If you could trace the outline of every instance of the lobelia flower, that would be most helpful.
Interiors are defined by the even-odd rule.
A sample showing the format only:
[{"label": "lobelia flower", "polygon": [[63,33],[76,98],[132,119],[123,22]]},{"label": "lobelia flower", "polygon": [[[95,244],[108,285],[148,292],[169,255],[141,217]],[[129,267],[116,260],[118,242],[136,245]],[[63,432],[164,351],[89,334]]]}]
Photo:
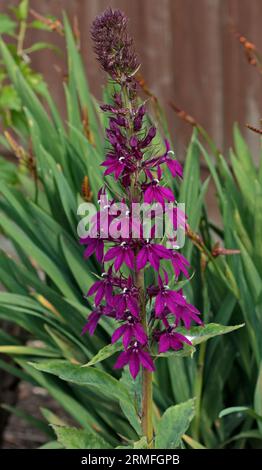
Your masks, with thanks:
[{"label": "lobelia flower", "polygon": [[131,374],[134,379],[136,378],[139,372],[141,365],[147,369],[153,372],[155,370],[155,366],[149,353],[145,350],[136,342],[126,350],[120,354],[113,368],[122,368],[129,363],[129,369]]},{"label": "lobelia flower", "polygon": [[177,278],[178,278],[181,272],[185,275],[185,277],[189,278],[189,274],[187,269],[190,265],[187,259],[181,254],[176,251],[173,251],[171,258],[172,263],[176,277]]},{"label": "lobelia flower", "polygon": [[144,268],[148,261],[157,272],[160,268],[160,259],[171,259],[171,254],[169,250],[163,246],[158,244],[151,243],[151,240],[142,240],[142,247],[137,256],[137,269],[140,270]]},{"label": "lobelia flower", "polygon": [[132,315],[127,315],[127,322],[115,330],[113,334],[111,340],[113,344],[123,336],[123,344],[125,349],[127,349],[130,343],[133,339],[142,345],[146,344],[148,339],[146,334],[142,326],[138,321],[133,319]]},{"label": "lobelia flower", "polygon": [[191,345],[192,345],[191,341],[189,340],[183,335],[177,332],[176,332],[174,327],[169,327],[168,329],[161,333],[159,340],[159,347],[158,349],[159,353],[163,353],[169,350],[170,349],[172,349],[176,351],[182,349],[184,343]]},{"label": "lobelia flower", "polygon": [[144,184],[145,191],[144,196],[144,202],[151,204],[151,203],[155,201],[160,203],[164,205],[165,201],[171,202],[175,202],[175,198],[173,192],[168,188],[161,186],[160,183],[162,173],[159,165],[157,169],[158,177],[159,178],[155,178],[149,183]]},{"label": "lobelia flower", "polygon": [[84,258],[88,258],[94,253],[95,253],[97,260],[101,263],[102,263],[104,255],[104,243],[102,239],[96,238],[87,237],[85,238],[80,239],[80,243],[87,246],[83,254]]},{"label": "lobelia flower", "polygon": [[176,318],[176,325],[178,325],[180,321],[182,321],[187,329],[189,329],[191,325],[192,321],[194,321],[200,325],[204,325],[202,321],[199,317],[200,313],[194,306],[186,302],[185,305],[179,304],[177,306],[174,313]]},{"label": "lobelia flower", "polygon": [[128,310],[130,310],[131,314],[137,318],[139,317],[139,305],[138,300],[139,292],[136,286],[132,285],[132,281],[131,277],[129,277],[127,285],[121,292],[120,294],[115,295],[114,300],[114,305],[118,312],[119,317],[123,316],[124,313]]},{"label": "lobelia flower", "polygon": [[85,334],[88,331],[91,336],[94,334],[96,328],[101,317],[104,313],[104,307],[102,306],[100,306],[95,309],[95,310],[91,312],[88,318],[88,320],[83,329],[81,333],[81,335]]},{"label": "lobelia flower", "polygon": [[114,263],[114,267],[117,272],[121,267],[124,262],[126,264],[128,268],[133,269],[134,269],[134,259],[135,261],[134,253],[131,242],[124,241],[122,242],[121,242],[119,246],[116,246],[109,249],[104,258],[104,261],[110,261],[114,259],[115,259]]},{"label": "lobelia flower", "polygon": [[90,288],[87,294],[87,296],[91,296],[95,294],[95,304],[96,306],[100,304],[104,297],[109,304],[111,304],[113,300],[113,287],[114,283],[118,280],[112,275],[112,268],[111,268],[106,272],[102,273],[101,280],[96,281]]},{"label": "lobelia flower", "polygon": [[174,153],[171,149],[171,147],[169,141],[165,139],[166,151],[165,155],[161,158],[161,162],[167,163],[166,164],[171,173],[173,177],[180,176],[178,177],[183,178],[183,169],[181,164],[175,159],[174,158]]}]

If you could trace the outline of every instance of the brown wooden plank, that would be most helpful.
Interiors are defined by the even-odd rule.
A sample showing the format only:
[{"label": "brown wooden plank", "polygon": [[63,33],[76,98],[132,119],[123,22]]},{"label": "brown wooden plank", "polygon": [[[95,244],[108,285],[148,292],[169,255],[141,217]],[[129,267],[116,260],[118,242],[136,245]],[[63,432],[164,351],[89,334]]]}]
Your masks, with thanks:
[{"label": "brown wooden plank", "polygon": [[[238,120],[254,152],[258,153],[259,139],[243,127],[247,121],[256,126],[261,113],[262,91],[261,78],[255,69],[248,65],[242,50],[229,29],[230,24],[234,23],[237,29],[257,45],[262,52],[261,20],[262,16],[262,0],[111,0],[110,5],[123,9],[130,18],[130,30],[134,36],[137,50],[142,63],[141,70],[153,92],[157,94],[167,109],[168,100],[173,100],[197,119],[212,135],[220,148],[227,149],[232,142],[232,124]],[[66,11],[70,19],[77,15],[81,32],[81,48],[92,90],[97,97],[101,97],[101,86],[105,78],[101,72],[93,54],[89,33],[91,23],[94,17],[108,6],[108,0],[47,0],[43,2],[31,0],[31,6],[42,14],[51,13],[61,18],[62,10]],[[44,74],[62,113],[64,109],[64,96],[61,78],[66,71],[65,55],[57,58],[52,51],[43,51],[33,55],[32,66]],[[177,151],[182,157],[192,129],[181,122],[168,108],[168,116]],[[63,38],[33,29],[28,36],[28,44],[38,40],[52,40],[64,50]],[[0,11],[7,9],[7,1],[0,0]]]}]

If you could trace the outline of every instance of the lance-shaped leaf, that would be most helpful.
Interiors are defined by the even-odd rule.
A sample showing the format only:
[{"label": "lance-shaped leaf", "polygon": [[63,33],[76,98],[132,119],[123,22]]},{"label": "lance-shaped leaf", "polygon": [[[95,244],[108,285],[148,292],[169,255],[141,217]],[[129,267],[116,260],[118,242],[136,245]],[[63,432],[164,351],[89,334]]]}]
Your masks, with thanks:
[{"label": "lance-shaped leaf", "polygon": [[155,444],[157,449],[173,449],[177,448],[180,443],[182,437],[188,428],[192,419],[193,419],[195,410],[194,407],[194,399],[191,399],[181,404],[169,407],[164,413],[159,422],[157,426]]},{"label": "lance-shaped leaf", "polygon": [[96,364],[103,361],[108,358],[110,357],[117,352],[121,351],[123,348],[122,344],[118,342],[119,343],[109,344],[107,345],[98,352],[88,363],[83,365],[82,367],[88,367]]},{"label": "lance-shaped leaf", "polygon": [[59,443],[66,449],[107,449],[111,446],[101,437],[97,433],[96,435],[92,434],[85,430],[72,427],[52,425],[53,428],[57,436]]},{"label": "lance-shaped leaf", "polygon": [[242,324],[231,326],[226,326],[218,324],[212,323],[206,324],[208,325],[197,327],[193,327],[188,330],[184,328],[177,328],[177,331],[187,337],[191,341],[194,346],[206,341],[214,337],[225,334],[229,333],[243,327],[246,324]]}]

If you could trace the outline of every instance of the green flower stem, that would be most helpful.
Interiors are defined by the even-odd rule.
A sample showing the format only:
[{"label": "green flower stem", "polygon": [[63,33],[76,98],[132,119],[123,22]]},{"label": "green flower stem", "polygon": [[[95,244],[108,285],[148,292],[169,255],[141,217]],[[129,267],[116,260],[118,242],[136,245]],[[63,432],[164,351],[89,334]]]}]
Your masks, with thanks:
[{"label": "green flower stem", "polygon": [[27,26],[27,24],[25,20],[20,21],[20,25],[17,42],[17,53],[20,57],[23,53],[23,50],[25,37]]}]

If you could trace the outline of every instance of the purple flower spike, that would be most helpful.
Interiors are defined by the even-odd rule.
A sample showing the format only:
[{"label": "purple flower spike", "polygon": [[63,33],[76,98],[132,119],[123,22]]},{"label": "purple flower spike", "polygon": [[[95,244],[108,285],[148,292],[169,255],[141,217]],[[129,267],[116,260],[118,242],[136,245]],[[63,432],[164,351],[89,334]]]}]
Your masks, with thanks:
[{"label": "purple flower spike", "polygon": [[[119,340],[123,342],[124,351],[118,357],[114,368],[121,368],[129,364],[130,374],[135,379],[141,367],[153,372],[155,368],[150,352],[156,342],[161,353],[173,348],[175,352],[191,342],[175,329],[182,323],[188,330],[193,322],[202,325],[199,311],[187,301],[181,290],[171,290],[165,264],[175,272],[172,280],[175,284],[181,275],[189,278],[189,263],[183,255],[177,251],[178,235],[175,231],[181,227],[187,230],[186,215],[175,203],[175,197],[171,188],[165,186],[163,180],[163,170],[167,167],[173,177],[183,178],[183,170],[171,148],[170,143],[166,139],[164,153],[157,155],[158,144],[154,145],[157,128],[149,124],[151,120],[146,118],[146,105],[138,99],[136,73],[138,69],[138,63],[133,46],[133,42],[127,31],[127,18],[121,11],[108,8],[103,14],[97,17],[93,23],[91,31],[98,60],[103,68],[113,80],[112,88],[117,89],[112,96],[109,104],[100,105],[102,111],[107,113],[106,144],[106,157],[101,165],[105,176],[109,176],[112,184],[106,182],[98,194],[99,212],[92,217],[88,237],[81,239],[80,243],[85,246],[84,257],[89,258],[93,253],[101,264],[110,263],[110,267],[89,289],[88,296],[94,296],[94,306],[82,333],[88,332],[93,335],[102,315],[119,322],[111,338],[112,344]],[[164,220],[165,224],[164,238],[159,232],[160,223]],[[116,188],[113,178],[118,181],[120,187]],[[115,195],[109,201],[107,192]],[[166,240],[168,244],[164,247],[160,239]],[[149,210],[144,203],[153,204]],[[152,284],[148,284],[149,279],[156,279]],[[158,273],[157,280],[154,274],[153,269]],[[141,202],[143,206],[143,216],[141,212]]]},{"label": "purple flower spike", "polygon": [[102,15],[96,17],[92,25],[91,32],[92,38],[94,42],[94,48],[98,60],[105,71],[115,79],[121,79],[123,76],[127,78],[131,76],[138,67],[138,63],[136,55],[133,49],[133,41],[128,34],[127,29],[128,18],[119,10],[113,10],[109,7]]}]

